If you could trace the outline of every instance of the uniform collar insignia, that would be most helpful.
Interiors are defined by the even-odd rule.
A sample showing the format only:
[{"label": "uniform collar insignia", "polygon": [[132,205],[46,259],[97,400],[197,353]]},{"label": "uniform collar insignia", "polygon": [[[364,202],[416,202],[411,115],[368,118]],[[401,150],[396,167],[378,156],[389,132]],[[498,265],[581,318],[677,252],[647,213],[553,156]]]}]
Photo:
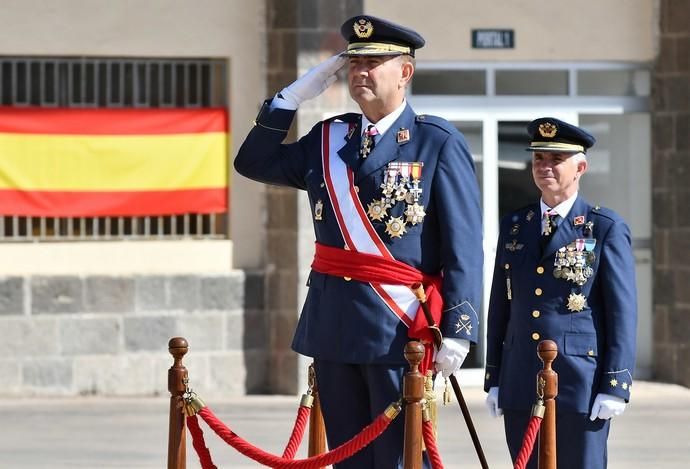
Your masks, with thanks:
[{"label": "uniform collar insignia", "polygon": [[406,143],[410,140],[410,136],[409,129],[404,128],[400,128],[397,132],[396,136],[396,140],[398,144]]}]

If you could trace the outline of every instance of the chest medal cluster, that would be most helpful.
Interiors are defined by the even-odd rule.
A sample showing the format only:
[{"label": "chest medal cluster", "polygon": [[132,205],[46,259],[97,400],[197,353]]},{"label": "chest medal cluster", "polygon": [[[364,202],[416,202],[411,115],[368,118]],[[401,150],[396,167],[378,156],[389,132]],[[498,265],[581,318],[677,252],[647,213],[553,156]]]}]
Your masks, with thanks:
[{"label": "chest medal cluster", "polygon": [[[367,207],[367,213],[370,219],[376,221],[384,221],[386,225],[386,233],[392,238],[400,238],[406,233],[408,225],[415,225],[423,222],[426,213],[424,207],[420,202],[423,190],[420,186],[423,166],[423,162],[390,162],[386,168],[383,182],[380,186],[382,190],[382,196],[369,203]],[[400,203],[405,204],[405,209],[402,216],[396,217],[389,215],[389,210]]]},{"label": "chest medal cluster", "polygon": [[596,239],[577,239],[565,246],[560,247],[556,253],[554,261],[554,269],[553,274],[555,278],[567,280],[572,282],[580,286],[584,285],[586,282],[594,273],[592,266],[596,258],[594,251],[596,243]]}]

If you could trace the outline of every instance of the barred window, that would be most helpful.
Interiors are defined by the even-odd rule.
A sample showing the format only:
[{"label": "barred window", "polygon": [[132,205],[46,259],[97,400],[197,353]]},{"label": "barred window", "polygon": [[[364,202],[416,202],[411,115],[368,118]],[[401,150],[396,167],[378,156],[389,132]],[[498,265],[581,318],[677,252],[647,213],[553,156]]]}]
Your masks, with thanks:
[{"label": "barred window", "polygon": [[[217,59],[119,58],[85,57],[6,57],[0,57],[0,104],[4,106],[115,108],[189,108],[226,107],[228,85],[226,60]],[[188,237],[209,238],[226,238],[228,234],[228,214],[190,214],[174,216],[140,217],[56,218],[7,216],[0,215],[0,241],[72,240],[174,238]]]}]

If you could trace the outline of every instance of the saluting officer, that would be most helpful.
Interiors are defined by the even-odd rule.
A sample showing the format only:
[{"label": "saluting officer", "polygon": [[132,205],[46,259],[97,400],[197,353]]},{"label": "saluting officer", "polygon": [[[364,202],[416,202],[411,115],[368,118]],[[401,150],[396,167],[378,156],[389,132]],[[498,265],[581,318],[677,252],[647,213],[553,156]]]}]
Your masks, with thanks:
[{"label": "saluting officer", "polygon": [[[506,438],[512,458],[517,457],[536,396],[535,378],[542,365],[536,354],[537,343],[544,338],[557,342],[559,352],[553,366],[559,377],[557,403],[557,456],[559,469],[605,469],[607,462],[607,440],[611,418],[623,412],[630,397],[634,369],[637,310],[636,303],[635,269],[629,228],[621,217],[611,210],[591,205],[578,195],[579,181],[589,166],[584,152],[595,143],[595,138],[582,129],[554,118],[539,118],[528,125],[531,142],[533,180],[541,192],[541,201],[506,216],[501,223],[488,316],[485,388],[489,410],[493,416],[504,415]],[[536,450],[528,467],[536,468]]]},{"label": "saluting officer", "polygon": [[[404,97],[415,68],[415,51],[424,45],[424,39],[411,29],[369,15],[347,19],[340,30],[348,43],[346,51],[322,62],[264,104],[234,163],[240,174],[259,181],[308,191],[316,238],[316,254],[309,280],[309,289],[293,341],[293,350],[314,358],[329,445],[331,449],[352,438],[401,395],[401,379],[407,367],[402,350],[410,337],[424,337],[424,317],[409,287],[411,278],[423,281],[445,339],[436,356],[436,368],[446,376],[459,369],[478,331],[478,309],[483,258],[479,195],[472,158],[462,135],[446,121],[434,116],[416,115]],[[345,114],[318,123],[296,143],[282,144],[300,103],[320,94],[336,80],[335,72],[346,65],[349,93],[362,112]],[[403,442],[403,418],[399,418],[371,445],[337,467],[342,468],[370,468],[383,469],[399,467]]]}]

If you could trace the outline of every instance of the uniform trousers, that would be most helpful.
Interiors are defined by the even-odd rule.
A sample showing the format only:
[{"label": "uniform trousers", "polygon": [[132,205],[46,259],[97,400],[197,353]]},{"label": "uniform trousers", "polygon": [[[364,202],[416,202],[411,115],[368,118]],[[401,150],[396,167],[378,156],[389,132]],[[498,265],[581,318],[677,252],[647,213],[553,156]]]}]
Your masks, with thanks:
[{"label": "uniform trousers", "polygon": [[[557,412],[556,416],[557,464],[558,469],[605,469],[607,465],[607,442],[610,426],[610,420],[597,419],[592,422],[587,414]],[[531,414],[527,411],[504,410],[504,423],[507,442],[512,461],[514,461],[519,453]],[[536,441],[532,455],[525,469],[537,469],[538,455],[538,443]]]},{"label": "uniform trousers", "polygon": [[[324,419],[329,448],[334,449],[358,434],[387,408],[389,404],[400,399],[401,395],[402,378],[408,369],[408,365],[399,365],[346,364],[316,359],[314,363],[317,383]],[[404,441],[404,410],[393,420],[388,428],[371,444],[341,463],[335,465],[334,469],[401,469]],[[425,469],[431,468],[425,451],[423,465]]]}]

